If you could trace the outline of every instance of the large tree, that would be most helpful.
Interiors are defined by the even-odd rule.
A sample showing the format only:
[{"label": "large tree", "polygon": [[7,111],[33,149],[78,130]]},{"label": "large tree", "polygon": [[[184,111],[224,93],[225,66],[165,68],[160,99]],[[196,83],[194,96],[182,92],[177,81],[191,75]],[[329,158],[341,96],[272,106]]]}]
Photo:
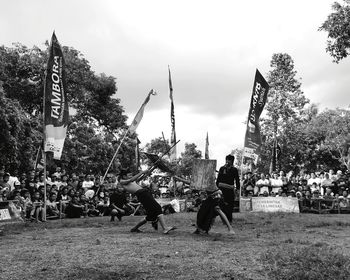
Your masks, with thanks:
[{"label": "large tree", "polygon": [[202,152],[196,148],[198,147],[193,143],[185,143],[185,148],[184,152],[181,153],[181,157],[179,163],[178,175],[185,177],[187,176],[191,176],[192,174],[192,170],[193,160],[196,159],[200,159],[202,156]]},{"label": "large tree", "polygon": [[297,77],[297,73],[294,67],[294,62],[290,55],[285,53],[277,53],[272,56],[271,64],[272,70],[268,73],[267,80],[270,86],[267,101],[265,108],[266,115],[262,119],[262,143],[263,141],[261,160],[259,167],[267,173],[272,154],[271,153],[274,137],[278,139],[282,154],[281,161],[281,168],[286,167],[290,168],[290,164],[293,160],[293,151],[290,150],[295,148],[293,141],[295,134],[295,130],[294,126],[303,121],[305,111],[305,107],[309,102],[301,89],[301,82]]},{"label": "large tree", "polygon": [[343,109],[337,109],[333,110],[327,110],[314,117],[307,127],[307,133],[318,139],[317,149],[318,154],[322,153],[329,156],[325,160],[319,162],[327,167],[334,167],[335,161],[338,161],[338,168],[341,164],[344,168],[349,169],[350,165],[350,111]]},{"label": "large tree", "polygon": [[326,50],[333,58],[336,63],[345,58],[350,54],[350,0],[344,0],[344,6],[336,2],[331,6],[334,12],[330,14],[325,22],[321,26],[318,30],[328,32],[328,37]]}]

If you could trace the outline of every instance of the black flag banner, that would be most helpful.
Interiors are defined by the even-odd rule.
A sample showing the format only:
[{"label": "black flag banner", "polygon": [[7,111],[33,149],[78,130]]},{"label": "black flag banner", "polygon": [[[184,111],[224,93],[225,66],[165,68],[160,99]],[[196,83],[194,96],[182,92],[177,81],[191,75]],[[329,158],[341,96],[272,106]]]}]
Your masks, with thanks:
[{"label": "black flag banner", "polygon": [[151,164],[155,164],[155,166],[159,169],[164,172],[171,173],[171,174],[175,172],[172,170],[171,169],[165,161],[161,159],[158,155],[144,152],[142,153],[147,157]]},{"label": "black flag banner", "polygon": [[265,79],[257,69],[256,71],[254,83],[252,92],[252,96],[250,106],[247,123],[245,138],[243,158],[243,162],[252,161],[256,164],[261,151],[261,140],[259,120],[261,114],[266,103],[269,86]]},{"label": "black flag banner", "polygon": [[[173,95],[173,90],[172,83],[171,74],[169,66],[168,65],[169,81],[169,87],[170,95],[169,95],[171,102],[171,135],[170,144],[172,145],[176,143],[176,139],[175,122],[174,108]],[[170,157],[171,161],[176,160],[177,154],[176,149],[176,145],[171,151]]]},{"label": "black flag banner", "polygon": [[54,152],[54,159],[60,159],[61,157],[67,130],[69,116],[66,87],[65,63],[61,47],[56,37],[55,33],[53,33],[49,50],[49,55],[46,72],[44,94],[44,117],[45,135],[44,152]]}]

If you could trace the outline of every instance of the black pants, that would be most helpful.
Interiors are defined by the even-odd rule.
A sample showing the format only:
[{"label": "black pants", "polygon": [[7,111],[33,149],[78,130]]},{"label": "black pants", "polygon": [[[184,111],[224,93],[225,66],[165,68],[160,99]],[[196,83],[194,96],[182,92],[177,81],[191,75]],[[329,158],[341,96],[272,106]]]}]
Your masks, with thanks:
[{"label": "black pants", "polygon": [[232,215],[234,206],[234,201],[235,195],[234,190],[220,188],[223,194],[223,200],[224,202],[222,206],[221,205],[222,210],[226,216],[229,222],[231,223],[233,219]]}]

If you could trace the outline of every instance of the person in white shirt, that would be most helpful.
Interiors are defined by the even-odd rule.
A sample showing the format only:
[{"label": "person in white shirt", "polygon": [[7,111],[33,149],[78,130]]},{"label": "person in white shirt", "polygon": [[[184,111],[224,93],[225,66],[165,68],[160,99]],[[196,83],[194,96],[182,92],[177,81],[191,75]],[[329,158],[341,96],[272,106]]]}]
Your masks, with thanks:
[{"label": "person in white shirt", "polygon": [[260,179],[256,182],[254,190],[254,194],[264,194],[265,192],[269,193],[270,181],[266,178],[264,173],[261,173]]},{"label": "person in white shirt", "polygon": [[279,178],[277,173],[273,173],[272,178],[270,180],[270,184],[272,189],[271,192],[274,192],[272,193],[277,194],[280,189],[282,188],[283,184],[283,183],[282,179]]},{"label": "person in white shirt", "polygon": [[82,188],[83,188],[85,192],[90,189],[94,186],[94,182],[90,180],[92,179],[91,178],[90,175],[86,175],[84,180],[82,184]]},{"label": "person in white shirt", "polygon": [[318,187],[321,183],[321,179],[317,177],[316,177],[315,173],[312,172],[311,174],[311,178],[309,179],[308,180],[308,186],[310,186],[314,183],[316,183]]}]

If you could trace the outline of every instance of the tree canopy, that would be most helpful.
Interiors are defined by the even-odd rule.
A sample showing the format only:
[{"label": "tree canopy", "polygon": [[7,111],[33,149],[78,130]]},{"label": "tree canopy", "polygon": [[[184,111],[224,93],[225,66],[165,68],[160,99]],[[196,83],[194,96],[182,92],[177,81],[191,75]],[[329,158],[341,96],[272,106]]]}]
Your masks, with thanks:
[{"label": "tree canopy", "polygon": [[325,31],[328,33],[328,37],[326,51],[333,57],[333,61],[337,63],[348,56],[350,53],[350,0],[344,0],[344,5],[339,4],[338,2],[334,2],[332,8],[334,12],[329,15],[326,20],[319,29],[321,31]]},{"label": "tree canopy", "polygon": [[[120,135],[125,131],[127,117],[118,97],[116,98],[117,87],[115,78],[104,74],[97,75],[93,72],[89,63],[79,51],[71,47],[64,46],[63,51],[66,63],[68,101],[72,115],[68,129],[64,152],[61,163],[56,162],[66,167],[74,168],[80,172],[88,172],[103,173],[112,158],[114,149],[119,142]],[[0,113],[3,117],[1,121],[0,130],[1,139],[0,150],[3,162],[11,172],[16,166],[26,171],[32,168],[35,155],[43,140],[42,117],[44,81],[46,64],[48,56],[48,49],[43,50],[37,47],[29,48],[21,44],[14,44],[13,47],[0,46],[0,80],[1,90],[0,95],[1,109]],[[124,153],[120,158],[129,162],[134,156],[133,136],[130,136],[131,141],[126,141],[122,149]]]}]

